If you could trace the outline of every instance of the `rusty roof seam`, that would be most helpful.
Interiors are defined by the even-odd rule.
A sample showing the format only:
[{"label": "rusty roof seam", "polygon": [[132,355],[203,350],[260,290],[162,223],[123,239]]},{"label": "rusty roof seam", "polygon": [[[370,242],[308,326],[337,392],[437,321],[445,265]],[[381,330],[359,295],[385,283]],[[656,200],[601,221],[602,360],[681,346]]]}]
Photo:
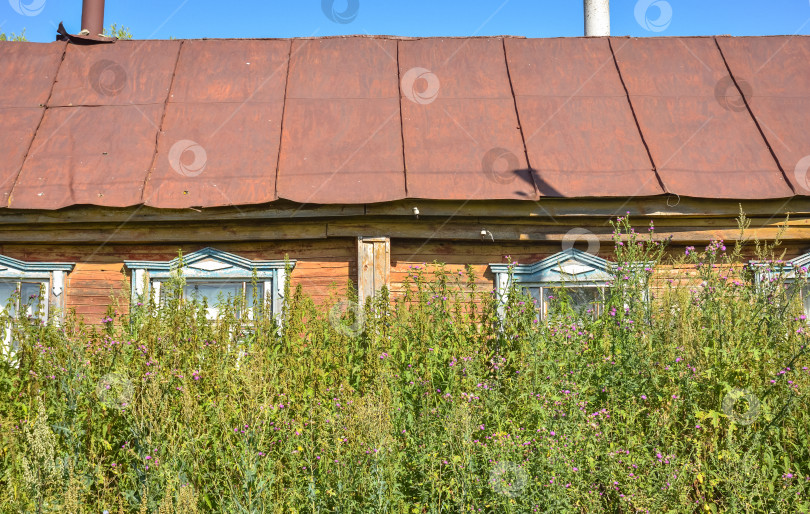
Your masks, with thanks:
[{"label": "rusty roof seam", "polygon": [[626,85],[614,50],[612,44],[610,36],[607,40],[618,76],[624,90],[626,99],[638,131],[639,136],[647,154],[654,173],[664,195],[669,192],[658,170],[650,149],[642,130],[634,107]]},{"label": "rusty roof seam", "polygon": [[49,107],[50,100],[54,90],[58,73],[65,59],[67,48],[67,44],[65,44],[63,48],[61,59],[54,73],[54,79],[51,84],[48,97],[42,105],[43,109],[39,122],[38,122],[22,160],[20,167],[9,190],[8,199],[6,207],[10,208],[14,192],[28,157],[32,149],[45,115]]},{"label": "rusty roof seam", "polygon": [[292,55],[292,51],[293,41],[290,41],[288,52],[287,66],[284,89],[284,98],[282,104],[282,109],[279,132],[279,141],[275,171],[274,190],[274,199],[279,200],[278,188],[280,169],[280,163],[282,151],[285,115],[288,96],[287,95],[288,90]]},{"label": "rusty roof seam", "polygon": [[159,143],[163,129],[169,101],[172,95],[179,62],[180,58],[185,42],[181,40],[178,50],[169,86],[163,106],[163,111],[161,115],[159,127],[158,125],[155,138],[155,148],[152,161],[148,169],[142,185],[141,200],[141,206],[146,205],[146,187],[148,182],[152,175],[152,171],[156,168],[159,148]]},{"label": "rusty roof seam", "polygon": [[[526,36],[505,34],[499,35],[450,36],[404,36],[380,34],[347,34],[343,35],[311,36],[283,37],[249,37],[245,38],[231,37],[224,37],[222,38],[210,37],[174,39],[174,41],[283,41],[312,40],[347,39],[351,38],[364,39],[375,39],[401,41],[440,40],[477,39],[528,39]],[[570,36],[559,36],[546,39],[562,39]],[[172,41],[163,39],[150,39],[145,41]],[[705,38],[710,36],[678,36],[681,37],[701,37]]]},{"label": "rusty roof seam", "polygon": [[[511,93],[517,121],[525,156],[527,167],[529,170],[533,170],[529,157],[522,123],[521,123],[519,110],[518,110],[516,97],[512,80],[506,46],[504,37],[501,39],[504,56],[505,67],[507,74],[507,79],[509,83]],[[530,171],[530,175],[534,189],[535,199],[540,199],[540,192],[539,187],[534,178],[534,174]]]},{"label": "rusty roof seam", "polygon": [[719,43],[717,37],[713,37],[714,41],[723,62],[731,79],[740,95],[743,100],[744,104],[749,115],[753,121],[766,146],[782,175],[783,179],[795,196],[797,193],[787,176],[784,169],[767,137],[764,132],[758,120],[751,109],[749,102],[732,71]]},{"label": "rusty roof seam", "polygon": [[[290,96],[289,99],[304,100],[323,100],[327,101],[344,100],[367,100],[370,98],[363,96],[342,97],[334,96],[328,97],[328,98],[312,96]],[[390,96],[386,96],[382,95],[374,97],[374,99],[397,99],[397,96],[394,95]],[[474,99],[478,97],[470,97]]]},{"label": "rusty roof seam", "polygon": [[397,82],[398,100],[400,119],[400,130],[401,148],[403,171],[405,199],[409,197],[408,188],[408,178],[405,152],[404,121],[402,111],[402,94],[401,87],[400,64],[399,60],[400,52],[399,41],[396,41],[396,62]]},{"label": "rusty roof seam", "polygon": [[161,105],[165,102],[149,102],[141,103],[132,102],[125,104],[89,104],[56,105],[48,106],[48,109],[61,109],[84,108],[82,107],[90,108],[125,107],[136,106],[150,106]]}]

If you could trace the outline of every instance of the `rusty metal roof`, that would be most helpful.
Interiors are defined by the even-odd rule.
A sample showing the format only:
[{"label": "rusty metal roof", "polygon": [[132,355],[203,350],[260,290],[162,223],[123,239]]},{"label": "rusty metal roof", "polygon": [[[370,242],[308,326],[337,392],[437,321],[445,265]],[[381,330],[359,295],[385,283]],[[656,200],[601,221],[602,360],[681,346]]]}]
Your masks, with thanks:
[{"label": "rusty metal roof", "polygon": [[401,80],[402,127],[408,196],[418,198],[464,200],[501,199],[535,199],[535,189],[529,174],[501,39],[424,39],[414,41],[402,41],[399,45],[399,69]]},{"label": "rusty metal roof", "polygon": [[396,60],[398,42],[393,39],[358,38],[297,39],[292,43],[281,139],[281,153],[278,164],[277,197],[303,203],[330,204],[371,203],[401,199],[405,196],[400,113]]},{"label": "rusty metal roof", "polygon": [[506,48],[516,99],[533,176],[541,195],[561,197],[598,196],[649,196],[663,193],[645,148],[614,61],[607,37],[534,40],[506,40]]},{"label": "rusty metal roof", "polygon": [[753,199],[791,197],[792,191],[768,148],[766,137],[758,129],[732,77],[714,38],[688,38],[617,39],[612,42],[618,65],[641,130],[665,188],[669,193],[693,197]]},{"label": "rusty metal roof", "polygon": [[777,37],[745,38],[718,37],[717,42],[729,66],[734,72],[736,82],[746,94],[747,103],[787,179],[798,195],[810,195],[810,105],[810,73],[808,69],[810,61],[810,38]]},{"label": "rusty metal roof", "polygon": [[121,207],[141,204],[158,208],[209,207],[266,203],[281,199],[310,204],[364,204],[414,198],[441,200],[534,200],[544,197],[646,197],[666,194],[715,199],[768,199],[810,194],[810,37],[570,38],[404,38],[355,36],[314,39],[125,41],[96,46],[0,42],[0,114],[5,123],[0,145],[0,191],[7,208],[50,210],[80,204]]}]

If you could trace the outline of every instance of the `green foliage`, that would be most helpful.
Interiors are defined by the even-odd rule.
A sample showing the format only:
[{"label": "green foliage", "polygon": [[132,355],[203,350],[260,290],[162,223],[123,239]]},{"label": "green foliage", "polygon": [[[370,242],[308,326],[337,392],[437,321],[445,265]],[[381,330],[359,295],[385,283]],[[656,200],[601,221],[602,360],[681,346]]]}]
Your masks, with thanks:
[{"label": "green foliage", "polygon": [[25,35],[25,30],[24,28],[20,34],[13,33],[13,31],[9,36],[5,33],[0,33],[0,41],[12,41],[23,42],[28,41]]},{"label": "green foliage", "polygon": [[[636,233],[624,217],[616,225],[616,275],[599,316],[575,313],[561,297],[541,323],[528,296],[513,288],[500,318],[494,293],[477,289],[473,271],[452,273],[437,264],[435,274],[420,265],[409,270],[405,296],[392,302],[385,290],[362,309],[335,294],[327,306],[318,306],[299,288],[285,287],[286,309],[280,319],[266,313],[246,320],[244,299],[223,299],[218,321],[207,320],[205,307],[182,299],[182,275],[165,284],[162,299],[144,298],[125,316],[111,309],[102,328],[85,327],[70,316],[62,325],[14,320],[18,366],[0,365],[0,503],[10,511],[64,510],[74,503],[89,512],[185,512],[630,512],[789,512],[810,510],[810,420],[806,322],[796,292],[777,277],[757,283],[738,246],[728,252],[721,241],[673,258],[662,241]],[[50,477],[46,487],[36,487],[21,462],[35,462]],[[758,256],[778,271],[773,247],[757,245]],[[651,273],[666,262],[676,271]]]},{"label": "green foliage", "polygon": [[129,40],[133,39],[133,35],[128,27],[120,26],[120,27],[115,24],[111,24],[110,26],[103,29],[103,35],[109,37],[115,37],[119,39],[125,40]]}]

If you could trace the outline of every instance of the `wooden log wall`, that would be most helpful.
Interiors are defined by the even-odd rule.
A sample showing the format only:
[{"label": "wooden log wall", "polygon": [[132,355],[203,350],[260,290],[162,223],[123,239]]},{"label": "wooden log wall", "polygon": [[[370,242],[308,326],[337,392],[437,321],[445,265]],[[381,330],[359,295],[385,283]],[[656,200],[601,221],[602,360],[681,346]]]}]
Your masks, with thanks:
[{"label": "wooden log wall", "polygon": [[117,304],[119,314],[128,312],[130,296],[130,277],[125,273],[124,260],[170,260],[177,257],[179,249],[185,254],[210,246],[251,259],[284,259],[286,255],[297,261],[291,279],[291,287],[301,286],[316,302],[325,302],[333,295],[345,295],[348,284],[356,280],[357,272],[356,264],[357,252],[355,238],[296,241],[227,243],[216,244],[150,245],[129,244],[97,245],[48,245],[6,244],[0,245],[0,254],[26,261],[76,262],[76,267],[68,275],[66,283],[66,307],[73,310],[89,324],[99,325],[107,310],[108,305]]},{"label": "wooden log wall", "polygon": [[[286,256],[297,261],[291,277],[293,287],[300,286],[318,303],[328,302],[332,297],[345,295],[348,284],[356,287],[358,279],[358,227],[351,227],[351,235],[297,239],[289,238],[298,222],[293,220],[287,227],[288,239],[254,242],[220,238],[194,243],[173,243],[160,241],[100,244],[96,242],[46,243],[43,236],[40,241],[10,242],[0,237],[0,254],[26,261],[64,261],[76,263],[75,269],[67,276],[65,291],[67,308],[72,309],[89,324],[100,324],[109,304],[115,304],[120,314],[128,310],[130,284],[123,260],[169,260],[177,256],[179,249],[185,254],[210,246],[251,259],[282,259]],[[514,261],[527,264],[541,260],[562,250],[562,241],[570,226],[543,227],[543,222],[531,224],[532,233],[545,233],[545,238],[503,238],[496,221],[485,223],[495,234],[478,240],[429,237],[391,237],[389,287],[394,296],[402,294],[408,273],[416,266],[427,267],[428,276],[435,267],[434,262],[445,263],[445,269],[452,273],[464,272],[468,264],[474,269],[478,290],[492,290],[495,279],[487,267],[491,263]],[[680,221],[656,221],[659,235],[677,234],[669,250],[672,256],[682,255],[687,245],[704,246],[709,239],[718,235],[725,237],[730,251],[735,233],[731,227],[733,219],[718,223],[704,219],[703,228],[680,232]],[[783,246],[785,260],[810,252],[810,228],[804,220],[795,220]],[[366,223],[367,236],[384,236],[386,227],[395,233],[408,235],[409,231],[390,223]],[[612,259],[613,244],[608,231],[596,231],[599,239],[599,256]],[[693,269],[658,269],[660,279],[674,275],[687,276]],[[757,236],[767,240],[775,230],[772,223],[761,222]],[[749,243],[743,256],[745,260],[756,258]],[[587,243],[580,241],[574,247],[587,250]],[[481,231],[482,224],[471,224],[469,229]],[[184,230],[181,222],[172,229],[177,233]],[[341,222],[341,230],[348,230],[348,225]],[[273,236],[265,232],[262,236],[269,239]],[[577,223],[578,226],[592,226],[587,223]]]}]

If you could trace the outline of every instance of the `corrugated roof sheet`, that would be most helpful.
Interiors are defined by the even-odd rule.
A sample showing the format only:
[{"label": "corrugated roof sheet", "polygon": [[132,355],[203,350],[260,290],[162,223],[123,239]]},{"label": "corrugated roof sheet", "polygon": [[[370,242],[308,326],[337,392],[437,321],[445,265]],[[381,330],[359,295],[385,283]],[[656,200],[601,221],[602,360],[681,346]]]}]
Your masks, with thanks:
[{"label": "corrugated roof sheet", "polygon": [[670,193],[693,197],[753,199],[791,197],[792,192],[749,112],[725,64],[714,38],[655,38],[650,40],[626,39],[612,42],[617,62],[640,127],[665,188]]},{"label": "corrugated roof sheet", "polygon": [[747,102],[762,132],[770,143],[771,148],[793,189],[800,195],[810,195],[809,171],[810,147],[810,59],[810,37],[776,37],[742,38],[718,37],[717,42],[737,82],[746,94]]},{"label": "corrugated roof sheet", "polygon": [[165,111],[154,165],[145,185],[143,203],[149,206],[171,208],[267,203],[276,200],[276,174],[290,42],[273,40],[184,41],[177,64],[171,91]]},{"label": "corrugated roof sheet", "polygon": [[303,203],[332,204],[370,203],[402,199],[405,195],[400,111],[396,62],[397,44],[395,40],[354,37],[293,41],[290,56],[290,66],[281,139],[281,154],[278,165],[277,197]]},{"label": "corrugated roof sheet", "polygon": [[506,40],[506,47],[518,110],[523,128],[530,164],[541,195],[559,197],[604,196],[649,196],[663,193],[645,148],[614,61],[608,38],[573,38],[541,40]]},{"label": "corrugated roof sheet", "polygon": [[464,200],[499,199],[535,199],[535,189],[530,177],[505,60],[502,39],[424,39],[414,41],[402,41],[399,45],[399,69],[401,80],[401,101],[408,196],[418,198]]},{"label": "corrugated roof sheet", "polygon": [[6,207],[46,210],[81,204],[121,207],[142,204],[159,208],[206,207],[267,203],[279,199],[318,204],[363,204],[411,198],[458,200],[530,200],[545,197],[629,197],[667,194],[716,199],[784,198],[810,194],[810,66],[810,37],[600,38],[525,39],[519,38],[401,38],[356,36],[316,39],[252,40],[126,41],[94,46],[0,42],[0,113],[5,123],[0,145],[0,188]]}]

